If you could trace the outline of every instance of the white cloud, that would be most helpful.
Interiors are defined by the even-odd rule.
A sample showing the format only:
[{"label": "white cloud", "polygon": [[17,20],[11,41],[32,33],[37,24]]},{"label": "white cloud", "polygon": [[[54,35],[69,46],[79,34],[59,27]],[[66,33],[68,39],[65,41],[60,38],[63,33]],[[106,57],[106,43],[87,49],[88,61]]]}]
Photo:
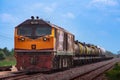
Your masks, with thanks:
[{"label": "white cloud", "polygon": [[2,13],[4,14],[0,14],[0,21],[7,23],[12,23],[16,21],[17,20],[19,20],[17,18],[12,15],[7,13]]},{"label": "white cloud", "polygon": [[71,19],[75,18],[75,15],[73,13],[69,12],[65,14],[63,14],[63,17],[69,18],[73,18]]},{"label": "white cloud", "polygon": [[46,13],[50,13],[54,12],[55,8],[56,10],[57,4],[58,3],[50,3],[52,4],[44,3],[35,3],[30,6],[28,4],[25,9],[27,12],[29,10],[31,12],[36,12],[41,11]]},{"label": "white cloud", "polygon": [[90,3],[91,6],[99,7],[108,6],[114,6],[118,5],[118,1],[116,0],[92,0]]},{"label": "white cloud", "polygon": [[48,13],[50,12],[50,13],[54,11],[56,9],[57,5],[56,3],[52,3],[51,5],[45,6],[44,5],[44,10],[47,14]]}]

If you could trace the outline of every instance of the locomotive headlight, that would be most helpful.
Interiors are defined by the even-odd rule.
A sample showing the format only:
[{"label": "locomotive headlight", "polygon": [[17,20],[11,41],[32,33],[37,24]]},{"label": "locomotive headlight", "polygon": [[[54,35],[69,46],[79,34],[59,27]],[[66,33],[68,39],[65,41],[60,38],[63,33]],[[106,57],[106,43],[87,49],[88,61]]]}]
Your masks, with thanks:
[{"label": "locomotive headlight", "polygon": [[43,41],[47,41],[47,38],[45,37],[44,36]]},{"label": "locomotive headlight", "polygon": [[25,41],[25,38],[23,37],[18,38],[19,41]]},{"label": "locomotive headlight", "polygon": [[23,37],[22,36],[21,41],[25,41],[25,38]]},{"label": "locomotive headlight", "polygon": [[49,41],[49,38],[45,37],[43,37],[43,41]]}]

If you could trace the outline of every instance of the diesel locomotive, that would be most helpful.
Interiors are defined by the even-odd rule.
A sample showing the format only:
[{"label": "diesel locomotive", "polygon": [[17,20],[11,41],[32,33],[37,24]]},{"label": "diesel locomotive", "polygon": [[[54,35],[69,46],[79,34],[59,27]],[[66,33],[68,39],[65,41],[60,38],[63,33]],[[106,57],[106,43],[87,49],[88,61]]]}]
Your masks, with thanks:
[{"label": "diesel locomotive", "polygon": [[34,18],[32,15],[31,19],[26,20],[22,23],[15,27],[14,38],[14,49],[16,61],[17,62],[16,67],[18,70],[37,71],[47,71],[51,70],[56,69],[68,68],[73,66],[76,64],[80,64],[86,62],[91,62],[97,60],[101,60],[106,57],[104,55],[105,52],[99,47],[92,44],[88,44],[77,41],[75,41],[75,37],[73,34],[58,26],[42,19],[39,19],[39,17]]}]

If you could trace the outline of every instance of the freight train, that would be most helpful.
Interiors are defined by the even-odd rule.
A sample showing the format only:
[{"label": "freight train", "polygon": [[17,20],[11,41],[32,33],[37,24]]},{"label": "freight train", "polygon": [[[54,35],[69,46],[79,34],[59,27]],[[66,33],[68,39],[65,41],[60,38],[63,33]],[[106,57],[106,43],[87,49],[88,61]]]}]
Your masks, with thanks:
[{"label": "freight train", "polygon": [[39,19],[39,17],[34,18],[32,15],[31,19],[26,20],[22,23],[15,27],[14,38],[14,49],[16,61],[17,62],[16,67],[18,70],[37,71],[49,71],[55,69],[69,68],[72,67],[77,64],[82,64],[90,62],[100,61],[106,59],[104,50],[103,50],[99,47],[92,44],[88,44],[77,41],[75,41],[75,37],[73,34],[58,26],[42,19]]}]

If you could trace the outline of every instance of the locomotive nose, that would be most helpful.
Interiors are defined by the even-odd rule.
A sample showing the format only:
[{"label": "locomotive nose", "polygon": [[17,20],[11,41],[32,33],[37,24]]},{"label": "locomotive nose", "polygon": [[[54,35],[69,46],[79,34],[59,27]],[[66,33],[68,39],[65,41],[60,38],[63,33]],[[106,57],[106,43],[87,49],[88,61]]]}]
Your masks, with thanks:
[{"label": "locomotive nose", "polygon": [[30,58],[30,62],[32,65],[36,65],[37,63],[37,58],[38,57],[34,56]]},{"label": "locomotive nose", "polygon": [[31,49],[36,49],[36,44],[32,44],[31,47]]}]

